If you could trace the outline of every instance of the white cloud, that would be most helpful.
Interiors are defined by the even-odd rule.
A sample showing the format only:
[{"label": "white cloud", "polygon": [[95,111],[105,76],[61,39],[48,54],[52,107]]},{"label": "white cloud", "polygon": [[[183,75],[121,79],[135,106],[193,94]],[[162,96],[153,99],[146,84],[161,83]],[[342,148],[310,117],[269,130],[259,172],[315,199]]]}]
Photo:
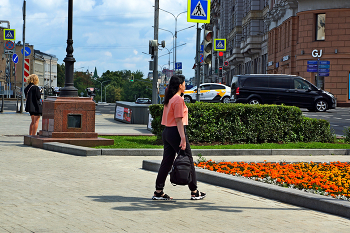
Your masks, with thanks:
[{"label": "white cloud", "polygon": [[108,57],[112,57],[112,53],[108,51],[107,51],[103,54]]},{"label": "white cloud", "polygon": [[[142,52],[148,53],[148,40],[153,39],[154,31],[152,27],[154,23],[154,0],[74,0],[73,37],[74,58],[76,59],[75,68],[84,67],[84,70],[93,70],[96,65],[99,76],[108,69],[112,71],[126,69],[134,71],[141,70],[147,77],[150,57]],[[27,2],[26,42],[33,44],[34,48],[57,56],[61,65],[66,55],[68,0],[32,0]],[[195,42],[196,28],[191,28],[178,33],[177,44],[188,43],[177,49],[177,61],[183,62],[183,74],[188,78],[194,76],[193,65],[195,53]],[[12,28],[16,29],[16,39],[21,41],[23,24],[22,15],[22,9],[23,0],[0,0],[0,13],[2,20],[10,20]],[[186,10],[188,1],[178,0],[162,0],[159,7],[176,15]],[[174,17],[160,10],[160,20],[159,26],[174,33],[175,25]],[[165,40],[167,49],[171,50],[173,46],[173,36],[168,32],[159,30],[159,41]],[[186,14],[181,14],[178,18],[177,28],[180,30],[195,24],[186,22]],[[160,66],[169,62],[169,55],[158,58]],[[167,53],[166,49],[161,51],[161,55]],[[172,63],[173,61],[173,53],[170,57]]]},{"label": "white cloud", "polygon": [[123,64],[125,69],[135,70],[136,66],[136,64],[134,63],[125,63]]}]

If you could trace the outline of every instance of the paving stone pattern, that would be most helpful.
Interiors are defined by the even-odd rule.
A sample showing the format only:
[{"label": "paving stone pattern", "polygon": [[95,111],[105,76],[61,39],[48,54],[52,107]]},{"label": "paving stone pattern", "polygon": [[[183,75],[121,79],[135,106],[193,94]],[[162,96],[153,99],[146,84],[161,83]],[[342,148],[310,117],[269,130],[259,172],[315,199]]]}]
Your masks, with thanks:
[{"label": "paving stone pattern", "polygon": [[[174,187],[168,182],[165,189],[166,193],[174,197],[176,201],[151,201],[154,188],[156,173],[141,169],[143,160],[159,160],[160,156],[107,156],[85,157],[75,156],[29,147],[23,145],[23,137],[14,137],[27,127],[28,121],[21,118],[7,119],[0,114],[0,119],[6,122],[17,120],[23,127],[17,126],[18,131],[10,130],[11,124],[0,124],[0,233],[7,232],[19,233],[26,232],[167,232],[348,232],[350,228],[350,220],[340,217],[290,205],[228,189],[199,182],[199,190],[209,193],[206,199],[198,201],[189,201],[190,193],[187,187],[179,186]],[[221,158],[207,157],[211,159],[240,160],[239,157],[225,157]],[[252,157],[243,156],[242,159],[254,161],[261,158],[256,156]],[[334,160],[348,159],[344,156],[333,156]],[[279,161],[281,157],[265,157],[261,160],[269,158]],[[283,159],[295,159],[292,157],[284,157]],[[307,158],[298,156],[298,160]]]}]

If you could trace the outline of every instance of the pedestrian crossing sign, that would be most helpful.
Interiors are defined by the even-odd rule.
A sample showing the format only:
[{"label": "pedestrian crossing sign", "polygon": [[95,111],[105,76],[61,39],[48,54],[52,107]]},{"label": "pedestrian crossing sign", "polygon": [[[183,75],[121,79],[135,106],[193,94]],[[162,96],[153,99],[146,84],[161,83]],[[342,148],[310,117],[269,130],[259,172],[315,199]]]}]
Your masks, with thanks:
[{"label": "pedestrian crossing sign", "polygon": [[226,39],[214,39],[214,51],[226,51]]},{"label": "pedestrian crossing sign", "polygon": [[212,0],[188,0],[187,19],[188,22],[203,23],[210,23],[210,1]]},{"label": "pedestrian crossing sign", "polygon": [[5,29],[3,30],[4,36],[4,40],[15,40],[15,29]]}]

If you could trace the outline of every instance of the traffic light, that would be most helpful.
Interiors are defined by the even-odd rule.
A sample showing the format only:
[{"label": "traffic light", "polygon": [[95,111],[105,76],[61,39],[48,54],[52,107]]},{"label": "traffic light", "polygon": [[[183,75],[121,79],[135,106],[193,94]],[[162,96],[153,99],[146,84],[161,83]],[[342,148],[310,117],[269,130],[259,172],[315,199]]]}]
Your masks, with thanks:
[{"label": "traffic light", "polygon": [[[151,54],[151,58],[153,59],[154,57],[154,55],[155,47],[159,46],[158,45],[158,41],[156,40],[149,40],[149,54]],[[165,41],[164,44],[165,46]]]},{"label": "traffic light", "polygon": [[205,30],[204,33],[204,55],[203,60],[204,58],[204,63],[209,64],[211,63],[212,57],[212,46],[213,46],[212,42],[213,38],[212,39],[213,35],[212,31],[208,30]]},{"label": "traffic light", "polygon": [[134,77],[135,76],[131,75],[130,80],[130,82],[134,82]]},{"label": "traffic light", "polygon": [[218,73],[219,77],[221,77],[223,76],[223,67],[219,67],[219,75]]}]

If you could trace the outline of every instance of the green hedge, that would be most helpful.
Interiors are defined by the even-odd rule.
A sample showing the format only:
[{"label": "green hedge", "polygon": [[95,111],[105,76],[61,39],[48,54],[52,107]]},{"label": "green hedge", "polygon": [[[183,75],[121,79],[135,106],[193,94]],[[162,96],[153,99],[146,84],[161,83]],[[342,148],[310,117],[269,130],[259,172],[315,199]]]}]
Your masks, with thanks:
[{"label": "green hedge", "polygon": [[[190,142],[221,142],[244,143],[281,142],[308,142],[312,141],[319,142],[334,142],[336,136],[331,132],[329,122],[325,120],[321,120],[304,117],[300,109],[296,107],[285,106],[281,105],[258,105],[211,103],[196,102],[196,103],[187,104],[189,111],[189,125],[187,128],[187,134]],[[153,118],[152,125],[152,132],[160,138],[164,128],[161,124],[163,105],[150,105],[150,112]]]}]

